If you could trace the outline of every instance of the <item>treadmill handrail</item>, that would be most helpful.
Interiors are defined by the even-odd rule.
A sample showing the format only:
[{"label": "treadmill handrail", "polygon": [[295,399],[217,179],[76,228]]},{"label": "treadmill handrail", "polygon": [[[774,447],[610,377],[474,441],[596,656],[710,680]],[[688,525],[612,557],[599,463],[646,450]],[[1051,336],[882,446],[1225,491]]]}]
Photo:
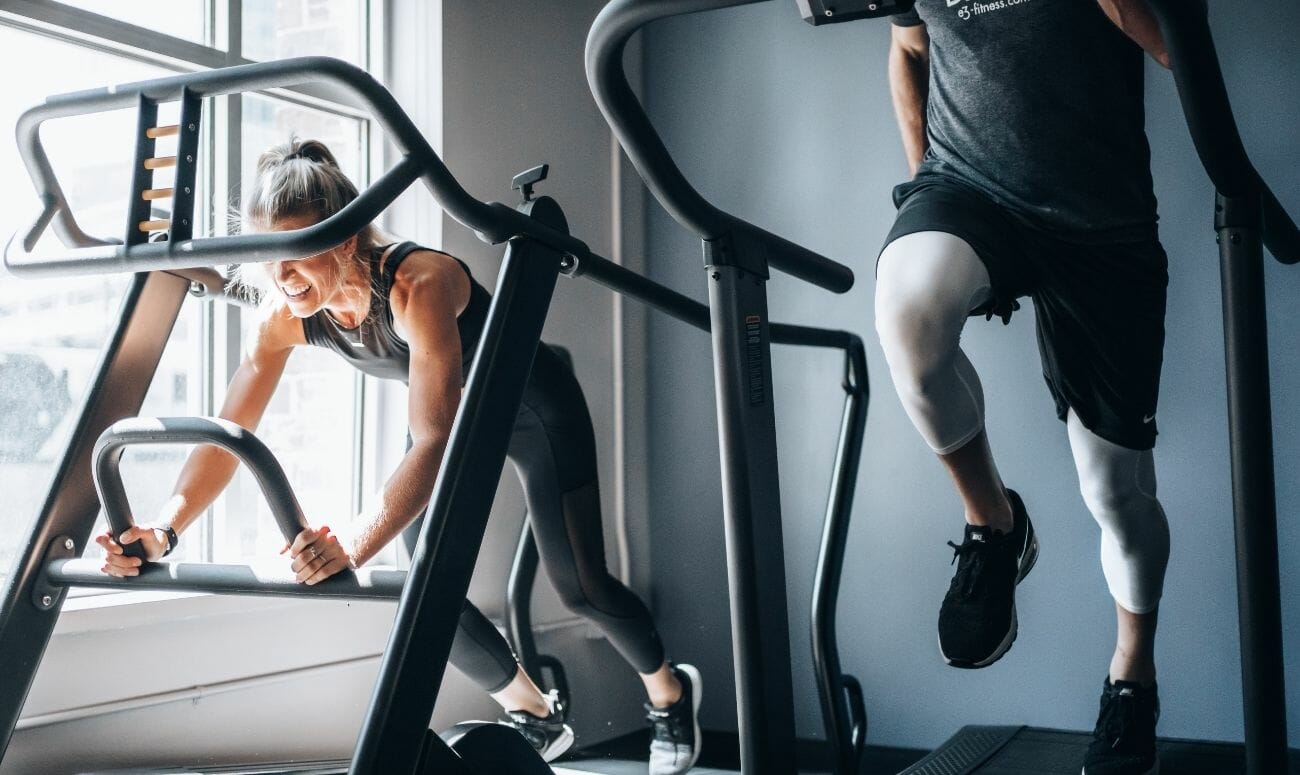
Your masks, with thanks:
[{"label": "treadmill handrail", "polygon": [[678,221],[705,240],[715,240],[727,235],[761,246],[769,265],[827,290],[842,293],[853,287],[853,271],[840,263],[762,229],[715,207],[692,187],[673,160],[629,84],[623,64],[623,54],[630,36],[648,23],[666,17],[749,4],[764,0],[611,0],[596,17],[587,39],[585,57],[588,80],[597,104],[642,178],[666,210]]},{"label": "treadmill handrail", "polygon": [[1243,144],[1231,107],[1208,21],[1208,9],[1205,3],[1194,0],[1149,0],[1158,19],[1170,57],[1170,63],[1190,133],[1203,166],[1220,194],[1229,197],[1241,197],[1259,191],[1263,213],[1263,241],[1276,259],[1285,264],[1300,263],[1300,230],[1254,167]]},{"label": "treadmill handrail", "polygon": [[106,517],[115,537],[134,525],[120,470],[121,453],[126,446],[169,444],[213,444],[226,449],[247,465],[257,481],[286,542],[292,543],[300,531],[308,527],[308,523],[284,471],[270,450],[250,431],[231,421],[216,417],[132,417],[115,422],[100,435],[93,453],[93,480]]},{"label": "treadmill handrail", "polygon": [[[441,208],[493,245],[524,234],[577,257],[586,254],[587,246],[499,203],[485,203],[467,193],[386,88],[361,68],[334,58],[314,56],[235,66],[53,96],[22,114],[16,128],[17,147],[43,205],[32,226],[15,234],[5,246],[4,265],[16,275],[61,275],[174,269],[265,261],[314,255],[342,243],[372,221],[417,179],[422,179]],[[77,223],[40,140],[40,125],[50,119],[139,106],[141,100],[164,101],[181,99],[182,93],[199,98],[296,86],[309,82],[325,82],[351,95],[379,122],[384,134],[403,155],[398,163],[337,214],[306,228],[281,232],[146,243],[127,247],[112,239],[96,238],[85,233]],[[38,239],[51,222],[67,250],[48,255],[32,254]]]}]

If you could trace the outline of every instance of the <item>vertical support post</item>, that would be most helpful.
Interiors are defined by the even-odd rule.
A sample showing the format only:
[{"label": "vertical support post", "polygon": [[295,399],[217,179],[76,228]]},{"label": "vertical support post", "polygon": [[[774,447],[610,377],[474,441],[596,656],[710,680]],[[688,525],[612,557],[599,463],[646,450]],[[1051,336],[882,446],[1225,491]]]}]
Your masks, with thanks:
[{"label": "vertical support post", "polygon": [[860,687],[855,678],[842,673],[836,635],[836,610],[848,532],[865,428],[868,392],[865,357],[861,343],[855,339],[855,345],[846,353],[845,388],[846,396],[822,538],[814,581],[812,601],[811,646],[827,740],[833,749],[836,775],[857,775],[861,768],[867,721]]},{"label": "vertical support post", "polygon": [[[507,247],[498,284],[416,547],[378,679],[350,770],[350,775],[382,775],[413,772],[417,766],[463,604],[481,544],[524,388],[528,379],[560,268],[562,253],[529,239],[515,238]],[[454,766],[454,755],[436,736],[429,738],[423,769]]]},{"label": "vertical support post", "polygon": [[195,223],[195,192],[202,105],[202,100],[187,88],[182,90],[177,140],[177,162],[173,187],[171,218],[169,240],[176,242],[193,238]]},{"label": "vertical support post", "polygon": [[796,771],[792,680],[770,355],[770,339],[765,276],[736,265],[730,239],[704,241],[709,298],[722,471],[722,482],[741,765],[744,775],[766,773],[785,775]]},{"label": "vertical support post", "polygon": [[1219,236],[1235,528],[1247,772],[1253,775],[1286,772],[1288,757],[1277,529],[1262,243],[1262,207],[1258,190],[1249,195],[1230,198],[1218,195],[1215,226]]},{"label": "vertical support post", "polygon": [[539,555],[531,529],[531,515],[525,513],[508,580],[505,604],[505,626],[507,638],[525,671],[534,679],[538,678],[537,652],[531,624],[531,595],[539,563]]}]

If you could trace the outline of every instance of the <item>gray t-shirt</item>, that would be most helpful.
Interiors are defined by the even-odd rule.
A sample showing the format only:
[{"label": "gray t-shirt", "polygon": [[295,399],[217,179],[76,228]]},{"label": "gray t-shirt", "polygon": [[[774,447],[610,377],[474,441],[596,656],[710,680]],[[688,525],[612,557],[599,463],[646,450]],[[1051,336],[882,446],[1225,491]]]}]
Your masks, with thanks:
[{"label": "gray t-shirt", "polygon": [[1145,128],[1143,51],[1106,18],[1096,0],[918,0],[913,11],[893,17],[898,26],[926,25],[930,38],[931,71],[927,115],[929,147],[919,173],[949,176],[974,186],[1031,223],[1076,240],[1090,242],[1122,241],[1152,236],[1157,217]]}]

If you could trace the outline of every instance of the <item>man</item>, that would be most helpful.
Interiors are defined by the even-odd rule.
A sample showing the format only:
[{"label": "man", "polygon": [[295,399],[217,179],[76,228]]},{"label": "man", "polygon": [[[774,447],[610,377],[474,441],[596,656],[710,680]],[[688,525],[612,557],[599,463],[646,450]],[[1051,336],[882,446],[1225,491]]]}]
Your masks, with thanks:
[{"label": "man", "polygon": [[1153,639],[1169,546],[1167,521],[1155,494],[1153,452],[1168,265],[1157,235],[1149,149],[1144,131],[1143,50],[1167,66],[1163,39],[1145,0],[918,0],[914,10],[894,17],[889,68],[894,105],[913,179],[894,190],[899,212],[877,267],[876,325],[897,391],[911,419],[946,468],[965,507],[965,540],[955,548],[957,571],[939,612],[939,644],[945,660],[954,667],[983,668],[1003,656],[1017,636],[1015,588],[1037,559],[1038,541],[1021,497],[1003,485],[984,428],[981,383],[958,344],[962,327],[971,313],[1008,320],[1024,295],[1034,300],[1043,372],[1067,430],[1085,502],[1102,529],[1101,562],[1117,612],[1117,644],[1103,688],[1101,713],[1083,766],[1084,775],[1156,773],[1155,728],[1158,709]]}]

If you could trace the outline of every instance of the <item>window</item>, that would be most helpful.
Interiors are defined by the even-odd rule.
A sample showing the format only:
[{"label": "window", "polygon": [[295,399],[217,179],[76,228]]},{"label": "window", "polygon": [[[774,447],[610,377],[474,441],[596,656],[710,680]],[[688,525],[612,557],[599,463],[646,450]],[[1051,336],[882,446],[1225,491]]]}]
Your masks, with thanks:
[{"label": "window", "polygon": [[[171,72],[285,56],[326,54],[364,65],[370,60],[369,0],[279,0],[263,3],[192,0],[155,4],[70,0],[64,5],[0,15],[0,68],[25,77],[9,80],[0,96],[0,132],[10,133],[20,112],[49,95],[162,76]],[[0,275],[0,490],[6,497],[0,516],[0,576],[6,573],[41,505],[105,341],[116,322],[127,275],[33,280]],[[311,522],[337,525],[352,518],[362,500],[357,450],[375,443],[363,431],[365,383],[332,355],[322,352],[297,352],[258,433],[279,456]],[[366,185],[374,135],[368,118],[315,94],[298,102],[293,91],[271,95],[244,94],[206,103],[196,233],[220,233],[260,151],[293,135],[325,140],[358,186]],[[41,136],[80,223],[90,234],[119,237],[123,228],[135,126],[134,110],[47,122]],[[190,298],[184,304],[140,414],[147,416],[216,414],[227,379],[239,363],[241,311]],[[237,562],[278,551],[282,541],[251,476],[241,474],[203,522],[182,540],[181,559]],[[129,447],[121,466],[135,515],[145,522],[166,500],[189,450],[181,447]],[[15,183],[0,191],[0,240],[26,226],[37,208],[13,142],[0,142],[0,176]],[[239,35],[220,34],[235,11],[240,8]],[[161,123],[175,114],[175,104],[160,106]]]}]

